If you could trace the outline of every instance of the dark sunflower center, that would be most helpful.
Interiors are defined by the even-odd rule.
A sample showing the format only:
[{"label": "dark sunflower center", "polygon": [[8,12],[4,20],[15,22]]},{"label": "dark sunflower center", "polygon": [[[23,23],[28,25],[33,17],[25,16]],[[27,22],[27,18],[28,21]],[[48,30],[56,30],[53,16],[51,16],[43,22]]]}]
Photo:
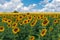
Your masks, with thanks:
[{"label": "dark sunflower center", "polygon": [[43,31],[42,33],[43,35],[45,31]]},{"label": "dark sunflower center", "polygon": [[44,20],[43,24],[46,24],[47,22],[47,20]]},{"label": "dark sunflower center", "polygon": [[14,30],[16,33],[18,29],[14,29]]},{"label": "dark sunflower center", "polygon": [[0,29],[2,30],[4,28],[1,27]]}]

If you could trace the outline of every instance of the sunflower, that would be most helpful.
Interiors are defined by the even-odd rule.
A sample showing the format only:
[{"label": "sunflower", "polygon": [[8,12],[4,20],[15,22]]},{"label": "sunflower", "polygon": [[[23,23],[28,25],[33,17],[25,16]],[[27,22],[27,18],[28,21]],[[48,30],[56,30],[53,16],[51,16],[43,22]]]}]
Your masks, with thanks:
[{"label": "sunflower", "polygon": [[22,21],[18,24],[23,25],[23,21]]},{"label": "sunflower", "polygon": [[7,15],[5,14],[1,16],[4,18],[6,18]]},{"label": "sunflower", "polygon": [[58,18],[59,16],[57,13],[54,18]]},{"label": "sunflower", "polygon": [[46,35],[47,29],[42,29],[42,32],[40,34],[42,37]]},{"label": "sunflower", "polygon": [[44,19],[44,15],[42,14],[40,15],[38,15],[38,20],[41,19],[41,20]]},{"label": "sunflower", "polygon": [[10,20],[9,18],[7,21],[8,24],[11,24],[12,22],[11,18]]},{"label": "sunflower", "polygon": [[16,34],[21,30],[17,27],[13,29],[12,28],[12,32],[15,34]]},{"label": "sunflower", "polygon": [[15,18],[14,15],[15,14],[10,14],[11,18]]},{"label": "sunflower", "polygon": [[37,15],[33,15],[33,18],[36,19],[37,17]]},{"label": "sunflower", "polygon": [[27,19],[28,23],[32,20]]},{"label": "sunflower", "polygon": [[11,24],[8,24],[7,27],[10,28],[11,26]]},{"label": "sunflower", "polygon": [[45,20],[42,22],[42,26],[44,26],[48,25],[49,22],[47,18],[46,20]]},{"label": "sunflower", "polygon": [[58,18],[58,14],[54,14],[53,18]]},{"label": "sunflower", "polygon": [[19,14],[15,14],[13,13],[11,14],[10,14],[12,18],[16,18],[18,15]]},{"label": "sunflower", "polygon": [[33,26],[36,24],[32,23],[29,25]]},{"label": "sunflower", "polygon": [[59,16],[56,14],[51,14],[50,16],[53,18],[57,18]]},{"label": "sunflower", "polygon": [[13,22],[12,24],[12,28],[18,27],[17,26],[17,22]]},{"label": "sunflower", "polygon": [[7,18],[2,18],[2,22],[7,22]]},{"label": "sunflower", "polygon": [[23,23],[23,24],[27,24],[29,21],[28,20],[24,20]]},{"label": "sunflower", "polygon": [[43,14],[41,14],[40,17],[45,17],[45,15]]},{"label": "sunflower", "polygon": [[16,13],[15,15],[14,13],[13,17],[17,17]]},{"label": "sunflower", "polygon": [[17,18],[16,21],[17,22],[21,21]]},{"label": "sunflower", "polygon": [[40,16],[37,17],[39,21],[41,18]]},{"label": "sunflower", "polygon": [[54,23],[58,23],[58,20],[56,19],[55,18]]},{"label": "sunflower", "polygon": [[28,16],[28,19],[31,20],[32,20],[32,16]]},{"label": "sunflower", "polygon": [[26,16],[30,16],[30,13],[26,13]]},{"label": "sunflower", "polygon": [[23,15],[21,15],[17,17],[18,20],[22,20],[23,19]]},{"label": "sunflower", "polygon": [[31,36],[29,40],[35,40],[35,37],[33,36]]},{"label": "sunflower", "polygon": [[24,17],[26,17],[25,13],[23,16]]},{"label": "sunflower", "polygon": [[47,17],[44,17],[43,20],[47,20]]},{"label": "sunflower", "polygon": [[37,22],[37,20],[35,20],[31,23],[30,24],[31,26],[35,26],[35,25]]},{"label": "sunflower", "polygon": [[4,31],[4,27],[2,26],[0,26],[0,32],[3,32]]}]

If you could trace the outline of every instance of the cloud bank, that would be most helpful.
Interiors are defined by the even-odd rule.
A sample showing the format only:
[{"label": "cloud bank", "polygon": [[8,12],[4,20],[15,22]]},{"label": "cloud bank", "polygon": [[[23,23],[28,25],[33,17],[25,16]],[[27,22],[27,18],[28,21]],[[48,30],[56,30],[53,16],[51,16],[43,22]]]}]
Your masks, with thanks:
[{"label": "cloud bank", "polygon": [[45,4],[45,8],[44,8],[39,11],[44,12],[60,12],[60,0],[53,0],[52,2],[47,4],[46,6]]},{"label": "cloud bank", "polygon": [[[45,0],[41,2],[38,4],[30,4],[29,6],[25,6],[23,2],[22,4],[22,0],[10,0],[9,2],[1,0],[0,5],[0,12],[11,12],[15,10],[19,11],[20,12],[60,12],[59,8],[60,10],[60,0],[52,0],[52,2],[48,2],[51,0]],[[39,5],[42,5],[43,7],[43,8],[40,6],[38,6],[42,8],[35,8]],[[2,3],[4,4],[1,4]]]}]

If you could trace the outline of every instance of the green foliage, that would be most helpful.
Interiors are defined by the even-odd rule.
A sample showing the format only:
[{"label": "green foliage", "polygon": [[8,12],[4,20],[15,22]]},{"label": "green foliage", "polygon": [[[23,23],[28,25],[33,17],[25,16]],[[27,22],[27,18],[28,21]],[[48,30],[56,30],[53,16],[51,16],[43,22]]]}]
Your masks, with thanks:
[{"label": "green foliage", "polygon": [[[27,15],[27,14],[16,14],[16,16],[14,16],[15,14],[11,14],[11,15],[6,16],[7,14],[5,15],[4,14],[0,16],[0,28],[2,26],[4,27],[4,30],[1,32],[2,29],[0,29],[0,40],[59,40],[60,37],[60,27],[59,26],[60,26],[60,21],[59,18],[60,16],[58,16],[58,18],[54,18],[49,15],[43,15],[43,16],[46,16],[41,19],[41,15],[40,14],[29,14]],[[43,26],[42,23],[44,22],[44,20],[47,20],[47,22],[45,22],[45,24]],[[31,18],[33,19],[29,19],[30,16],[32,16]],[[14,22],[15,22],[15,24],[17,24],[17,25],[13,25]],[[32,24],[33,26],[31,26],[31,23],[33,22],[33,24]],[[16,30],[13,30],[13,29],[18,28]],[[23,15],[25,15],[26,17],[23,17]],[[4,18],[8,18],[6,20]],[[12,19],[10,21],[7,20]],[[58,19],[56,21],[53,20]],[[25,20],[27,21],[24,23]],[[16,11],[13,12],[16,13]],[[36,17],[33,16],[36,15]],[[10,24],[10,26],[7,25]],[[38,16],[40,17],[39,19]],[[20,17],[22,15],[22,17]],[[47,19],[44,19],[47,18]],[[29,16],[29,15],[31,15]],[[18,19],[16,20],[16,19]],[[19,20],[17,21],[17,20]],[[28,20],[30,20],[28,21]],[[36,20],[38,20],[36,21]],[[13,21],[11,22],[11,21]],[[21,23],[21,22],[23,22]],[[50,22],[48,23],[48,22]],[[10,27],[10,26],[12,26]],[[14,27],[12,28],[12,27]],[[18,29],[20,29],[18,30]],[[17,32],[15,33],[15,32]],[[32,37],[32,39],[31,38]],[[18,15],[18,16],[17,15]],[[5,16],[5,17],[4,16]],[[3,20],[2,19],[3,19]],[[5,20],[5,21],[4,20]],[[46,23],[47,23],[47,24]],[[46,26],[45,25],[46,25]]]}]

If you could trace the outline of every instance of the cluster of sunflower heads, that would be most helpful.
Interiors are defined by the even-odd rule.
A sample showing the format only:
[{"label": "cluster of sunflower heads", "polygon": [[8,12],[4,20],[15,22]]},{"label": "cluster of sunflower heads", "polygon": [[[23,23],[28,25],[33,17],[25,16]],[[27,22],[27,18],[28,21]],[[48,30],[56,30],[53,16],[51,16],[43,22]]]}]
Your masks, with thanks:
[{"label": "cluster of sunflower heads", "polygon": [[60,40],[60,14],[38,14],[24,13],[26,14],[20,13],[22,14],[18,13],[13,13],[9,14],[0,14],[0,39],[3,40]]}]

